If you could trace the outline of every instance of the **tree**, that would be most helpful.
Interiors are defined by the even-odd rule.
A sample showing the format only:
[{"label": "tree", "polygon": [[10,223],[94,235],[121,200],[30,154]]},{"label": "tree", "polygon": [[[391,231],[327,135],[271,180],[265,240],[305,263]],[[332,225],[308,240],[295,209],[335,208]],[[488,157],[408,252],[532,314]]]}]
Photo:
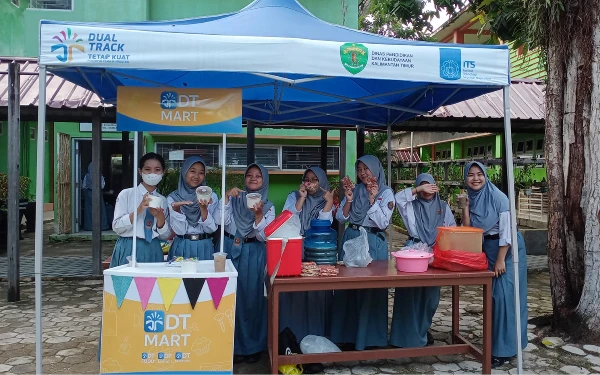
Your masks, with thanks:
[{"label": "tree", "polygon": [[[477,14],[484,26],[489,26],[491,32],[501,40],[513,43],[513,48],[522,47],[526,50],[539,50],[547,70],[545,150],[549,189],[548,249],[553,308],[553,324],[557,327],[581,328],[581,332],[600,340],[600,266],[599,211],[600,195],[600,2],[596,0],[472,0],[469,5]],[[424,0],[369,0],[362,3],[361,24],[366,30],[388,35],[416,39],[426,39],[427,32],[431,30],[431,12],[424,11]],[[453,7],[460,6],[462,2],[453,0],[428,0],[435,5],[437,11],[443,9],[452,14]]]},{"label": "tree", "polygon": [[600,246],[599,236],[600,174],[600,3],[596,0],[482,0],[472,4],[482,18],[501,39],[515,42],[515,47],[522,45],[528,50],[539,49],[547,69],[545,149],[549,188],[548,248],[553,308],[553,321],[556,326],[571,326],[596,339],[600,338]]},{"label": "tree", "polygon": [[[434,40],[429,36],[433,30],[431,22],[434,17],[439,17],[441,11],[445,11],[448,15],[454,15],[462,8],[466,5],[466,1],[459,0],[361,0],[359,7],[359,27],[363,30],[388,36],[405,39],[424,40]],[[429,4],[435,9],[427,10],[425,6]]]}]

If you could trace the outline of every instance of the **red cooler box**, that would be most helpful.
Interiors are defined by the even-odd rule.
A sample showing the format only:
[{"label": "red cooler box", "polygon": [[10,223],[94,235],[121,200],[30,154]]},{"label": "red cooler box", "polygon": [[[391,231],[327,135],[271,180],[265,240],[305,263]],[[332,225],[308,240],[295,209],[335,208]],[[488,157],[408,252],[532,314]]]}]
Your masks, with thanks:
[{"label": "red cooler box", "polygon": [[273,274],[278,264],[281,260],[276,276],[300,276],[301,271],[303,240],[302,236],[288,238],[285,250],[282,248],[283,238],[273,237],[270,236],[294,215],[289,211],[285,209],[274,221],[265,228],[265,234],[268,238],[266,243],[267,259],[267,272],[270,277]]}]

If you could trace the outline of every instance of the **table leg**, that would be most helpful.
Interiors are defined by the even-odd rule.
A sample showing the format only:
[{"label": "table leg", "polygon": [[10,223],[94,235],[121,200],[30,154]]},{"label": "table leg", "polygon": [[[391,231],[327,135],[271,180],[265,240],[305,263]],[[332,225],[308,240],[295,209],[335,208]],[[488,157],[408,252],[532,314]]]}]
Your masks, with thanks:
[{"label": "table leg", "polygon": [[483,358],[482,374],[491,374],[492,341],[492,282],[489,278],[483,286]]},{"label": "table leg", "polygon": [[268,339],[267,346],[267,350],[269,357],[269,363],[272,363],[273,358],[274,354],[273,349],[273,329],[271,325],[272,319],[272,310],[273,306],[272,301],[272,289],[268,290],[267,301],[268,316],[267,321],[267,341]]},{"label": "table leg", "polygon": [[454,285],[456,286],[452,286],[452,344],[458,344],[456,339],[459,334],[460,311],[460,293],[459,295],[460,290],[458,285]]},{"label": "table leg", "polygon": [[278,374],[278,357],[279,353],[278,349],[279,317],[279,292],[277,287],[273,284],[271,293],[272,297],[272,305],[271,328],[272,357],[271,360],[271,374]]}]

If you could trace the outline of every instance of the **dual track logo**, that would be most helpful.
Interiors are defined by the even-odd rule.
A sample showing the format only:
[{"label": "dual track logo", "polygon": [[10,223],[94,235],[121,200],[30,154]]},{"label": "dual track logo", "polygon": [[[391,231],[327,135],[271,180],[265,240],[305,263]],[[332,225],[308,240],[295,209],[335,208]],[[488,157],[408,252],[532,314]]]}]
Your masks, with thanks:
[{"label": "dual track logo", "polygon": [[60,42],[51,46],[51,52],[60,51],[61,53],[56,56],[57,60],[64,62],[71,62],[73,59],[73,49],[78,50],[83,53],[85,51],[84,46],[78,43],[84,42],[82,38],[78,38],[78,34],[72,32],[70,28],[67,28],[66,33],[63,29],[58,35],[56,35],[52,38]]}]

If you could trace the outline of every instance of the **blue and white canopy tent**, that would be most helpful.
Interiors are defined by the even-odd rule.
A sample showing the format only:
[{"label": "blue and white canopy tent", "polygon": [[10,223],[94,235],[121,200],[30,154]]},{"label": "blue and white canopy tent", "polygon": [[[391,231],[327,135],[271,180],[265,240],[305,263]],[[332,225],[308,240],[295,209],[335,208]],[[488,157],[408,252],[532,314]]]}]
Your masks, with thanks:
[{"label": "blue and white canopy tent", "polygon": [[[391,126],[419,115],[430,113],[441,106],[455,103],[503,88],[504,98],[506,140],[511,138],[509,99],[509,51],[507,46],[453,45],[409,41],[384,37],[324,22],[310,13],[295,0],[257,0],[238,12],[213,16],[173,21],[120,23],[89,23],[41,21],[39,61],[40,67],[40,102],[45,103],[46,70],[93,91],[107,103],[116,104],[118,87],[124,86],[152,88],[222,88],[242,90],[242,118],[260,125],[313,125],[387,130],[391,135]],[[40,167],[37,177],[36,265],[37,371],[41,374],[41,290],[43,171]],[[514,256],[513,261],[518,263],[512,143],[506,142],[507,166]],[[38,165],[44,165],[45,106],[39,107],[38,146]],[[519,302],[516,298],[516,331],[520,327]],[[198,131],[181,125],[176,131]],[[518,272],[515,272],[515,292],[519,288]],[[519,373],[522,356],[519,349]],[[388,169],[392,159],[388,156]]]}]

